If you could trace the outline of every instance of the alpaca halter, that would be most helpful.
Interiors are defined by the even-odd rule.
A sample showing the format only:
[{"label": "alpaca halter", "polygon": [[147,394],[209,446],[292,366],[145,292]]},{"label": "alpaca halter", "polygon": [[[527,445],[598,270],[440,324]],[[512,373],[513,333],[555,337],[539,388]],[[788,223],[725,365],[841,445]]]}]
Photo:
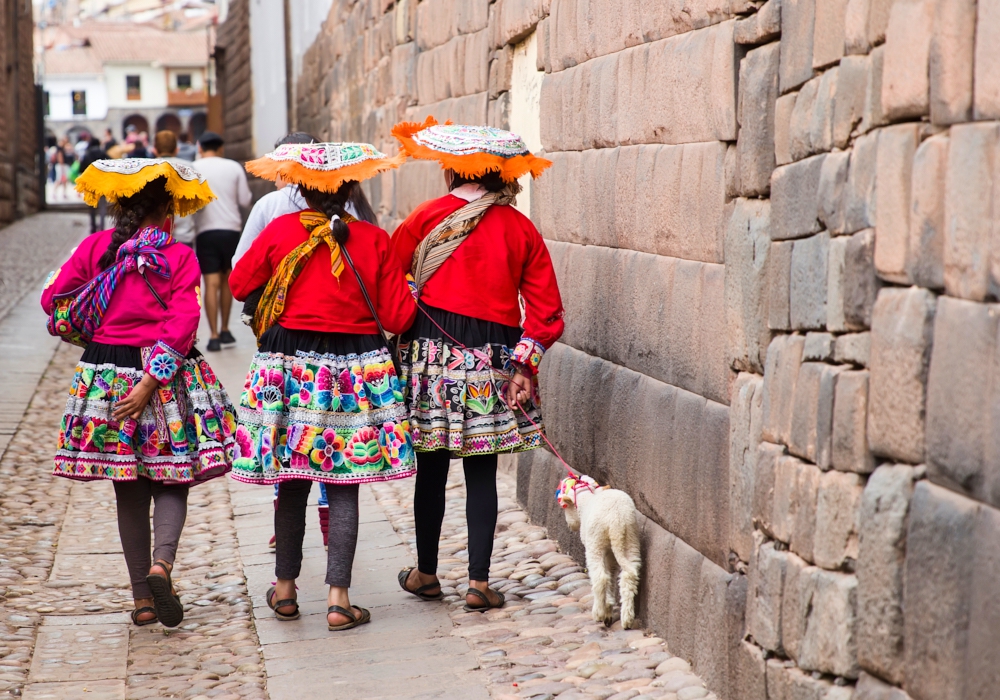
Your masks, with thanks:
[{"label": "alpaca halter", "polygon": [[573,477],[568,477],[560,482],[558,489],[556,491],[556,499],[562,509],[576,504],[576,491],[583,489],[587,489],[592,493],[610,488],[607,486],[601,486],[592,478],[586,475],[581,475],[575,478]]}]

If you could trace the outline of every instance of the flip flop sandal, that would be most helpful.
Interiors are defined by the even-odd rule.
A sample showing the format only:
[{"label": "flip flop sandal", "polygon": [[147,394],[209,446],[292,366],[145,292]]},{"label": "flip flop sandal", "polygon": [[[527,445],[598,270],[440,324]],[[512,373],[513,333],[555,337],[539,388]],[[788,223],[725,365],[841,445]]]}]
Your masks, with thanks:
[{"label": "flip flop sandal", "polygon": [[487,595],[475,588],[469,587],[466,594],[472,594],[483,601],[484,605],[470,605],[467,602],[463,609],[468,612],[479,612],[502,607],[505,603],[505,597],[503,593],[493,589],[489,589],[496,594],[499,600],[495,605],[491,603]]},{"label": "flip flop sandal", "polygon": [[153,607],[145,606],[144,607],[133,609],[130,614],[133,623],[137,626],[146,626],[158,622],[158,618],[154,617],[150,619],[142,620],[139,619],[139,615],[156,612]]},{"label": "flip flop sandal", "polygon": [[[267,592],[267,605],[274,611],[276,619],[280,621],[291,621],[299,619],[300,615],[300,610],[296,599],[289,599],[274,601],[273,599],[276,594],[276,586],[271,586]],[[295,609],[294,613],[290,614],[281,613],[277,608],[287,607],[294,605]]]},{"label": "flip flop sandal", "polygon": [[[397,577],[399,583],[402,589],[406,592],[412,594],[425,601],[438,601],[443,599],[444,595],[440,589],[440,582],[433,583],[422,586],[414,590],[408,589],[406,585],[407,580],[414,567],[409,567],[400,571]],[[439,588],[438,594],[429,594],[424,591],[432,588]]]},{"label": "flip flop sandal", "polygon": [[153,563],[162,567],[164,574],[149,574],[145,579],[151,590],[154,603],[154,607],[158,620],[165,626],[171,628],[176,627],[183,621],[184,609],[179,597],[174,591],[170,572],[166,562],[158,560]]},{"label": "flip flop sandal", "polygon": [[[343,615],[352,619],[351,622],[340,625],[332,625],[328,624],[329,631],[342,631],[351,629],[360,625],[368,623],[371,619],[371,615],[370,611],[359,606],[352,606],[351,611],[340,606],[334,605],[328,607],[328,613],[338,613]],[[355,615],[352,610],[358,610],[359,614]]]}]

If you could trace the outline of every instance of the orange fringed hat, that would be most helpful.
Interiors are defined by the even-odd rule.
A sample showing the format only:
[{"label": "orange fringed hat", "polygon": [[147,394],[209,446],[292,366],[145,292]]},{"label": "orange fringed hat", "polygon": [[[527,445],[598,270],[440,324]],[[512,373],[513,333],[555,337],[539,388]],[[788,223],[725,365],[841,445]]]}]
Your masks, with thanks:
[{"label": "orange fringed hat", "polygon": [[438,161],[441,165],[466,178],[472,178],[496,171],[505,182],[511,182],[528,173],[537,178],[552,162],[532,155],[520,136],[511,132],[487,126],[454,125],[449,122],[441,125],[432,117],[428,117],[424,123],[402,122],[393,127],[392,133],[401,143],[403,152],[412,158]]},{"label": "orange fringed hat", "polygon": [[283,181],[326,192],[336,192],[345,181],[363,181],[391,169],[397,168],[406,160],[404,155],[388,156],[368,143],[312,143],[308,144],[284,144],[262,157],[246,163],[246,170],[252,174],[267,180],[274,181],[280,176]]}]

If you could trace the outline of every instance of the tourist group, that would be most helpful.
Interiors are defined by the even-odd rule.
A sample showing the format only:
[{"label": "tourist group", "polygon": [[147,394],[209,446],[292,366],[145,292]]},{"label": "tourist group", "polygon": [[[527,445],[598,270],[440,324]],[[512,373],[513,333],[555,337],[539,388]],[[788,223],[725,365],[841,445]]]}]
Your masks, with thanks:
[{"label": "tourist group", "polygon": [[[170,577],[185,519],[189,488],[221,475],[275,489],[274,536],[276,582],[266,597],[278,621],[297,620],[296,584],[302,564],[307,502],[313,481],[324,487],[324,533],[327,537],[328,628],[336,632],[370,622],[371,611],[352,603],[349,593],[358,534],[360,484],[415,476],[416,566],[398,573],[400,588],[424,600],[442,599],[436,564],[450,460],[462,458],[467,492],[469,579],[466,609],[485,610],[504,605],[503,594],[487,586],[497,512],[497,455],[534,449],[543,439],[536,376],[542,355],[563,333],[563,309],[547,247],[532,222],[513,207],[523,175],[539,176],[550,163],[531,154],[518,135],[491,127],[441,124],[432,119],[393,127],[401,152],[392,157],[365,143],[319,143],[305,133],[288,134],[271,153],[245,164],[248,172],[280,188],[257,202],[239,239],[194,246],[174,235],[184,218],[225,198],[212,179],[178,158],[96,160],[77,179],[77,187],[91,206],[105,199],[115,226],[88,236],[48,279],[41,297],[50,333],[84,348],[72,382],[58,437],[53,474],[79,480],[109,479],[114,483],[121,540],[135,601],[133,623],[178,626],[185,612]],[[227,250],[217,266],[258,342],[237,407],[195,345],[202,303],[201,275],[207,248]],[[402,165],[408,157],[439,162],[449,194],[419,205],[390,235],[381,228],[360,183]]]}]

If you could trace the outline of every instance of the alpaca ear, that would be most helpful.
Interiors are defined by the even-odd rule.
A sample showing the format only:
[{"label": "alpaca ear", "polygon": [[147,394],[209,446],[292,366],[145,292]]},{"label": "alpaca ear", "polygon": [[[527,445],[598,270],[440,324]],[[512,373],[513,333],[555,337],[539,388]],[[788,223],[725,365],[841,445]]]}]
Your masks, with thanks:
[{"label": "alpaca ear", "polygon": [[556,493],[557,500],[562,508],[566,508],[575,505],[575,479],[567,478],[562,481]]}]

